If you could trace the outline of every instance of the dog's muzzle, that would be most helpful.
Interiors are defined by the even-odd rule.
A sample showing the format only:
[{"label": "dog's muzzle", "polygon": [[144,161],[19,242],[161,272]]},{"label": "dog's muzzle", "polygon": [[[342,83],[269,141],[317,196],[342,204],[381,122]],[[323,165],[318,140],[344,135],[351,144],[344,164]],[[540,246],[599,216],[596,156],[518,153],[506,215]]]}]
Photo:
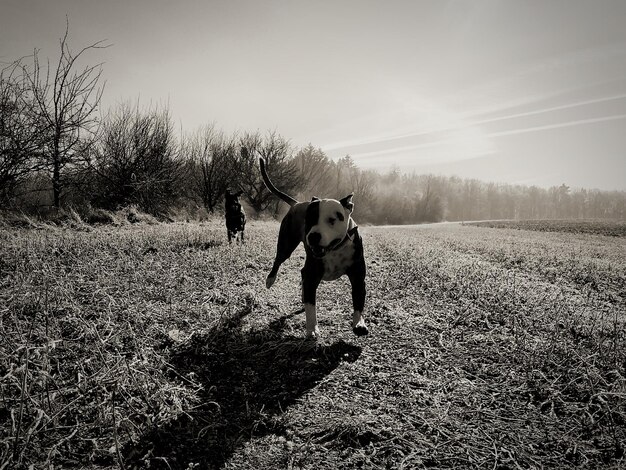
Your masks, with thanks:
[{"label": "dog's muzzle", "polygon": [[[311,251],[311,252],[315,258],[323,258],[328,252],[332,251],[336,248],[342,243],[342,239],[337,238],[332,241],[329,245],[324,247],[319,245],[311,242],[316,240],[314,236],[312,241],[310,235],[307,240],[307,244]],[[320,235],[318,234],[311,234],[314,235]],[[317,241],[319,242],[319,238]]]},{"label": "dog's muzzle", "polygon": [[311,252],[315,258],[323,258],[326,254],[328,250],[324,247],[317,246],[313,246],[309,245]]}]

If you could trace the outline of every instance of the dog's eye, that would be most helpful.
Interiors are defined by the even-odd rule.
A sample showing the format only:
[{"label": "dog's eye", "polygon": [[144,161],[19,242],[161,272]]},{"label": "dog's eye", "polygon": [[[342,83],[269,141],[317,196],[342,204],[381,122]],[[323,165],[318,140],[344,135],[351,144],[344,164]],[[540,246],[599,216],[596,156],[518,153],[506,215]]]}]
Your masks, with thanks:
[{"label": "dog's eye", "polygon": [[331,226],[334,225],[336,219],[334,218],[330,218],[329,217],[328,222]]}]

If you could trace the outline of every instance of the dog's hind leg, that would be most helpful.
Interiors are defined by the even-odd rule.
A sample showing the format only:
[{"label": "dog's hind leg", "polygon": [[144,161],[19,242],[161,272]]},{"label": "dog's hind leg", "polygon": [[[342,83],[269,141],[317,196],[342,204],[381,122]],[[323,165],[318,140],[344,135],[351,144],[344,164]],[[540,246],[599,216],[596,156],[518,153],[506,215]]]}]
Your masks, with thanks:
[{"label": "dog's hind leg", "polygon": [[287,240],[281,244],[281,240],[279,239],[276,256],[274,262],[273,266],[270,272],[267,277],[266,282],[266,287],[269,288],[274,284],[279,269],[283,262],[284,262],[289,258],[300,242],[297,240]]},{"label": "dog's hind leg", "polygon": [[280,229],[275,260],[272,268],[266,279],[266,287],[269,288],[274,284],[279,269],[282,263],[288,259],[300,243],[300,239],[290,236],[290,228],[287,224],[283,223]]}]

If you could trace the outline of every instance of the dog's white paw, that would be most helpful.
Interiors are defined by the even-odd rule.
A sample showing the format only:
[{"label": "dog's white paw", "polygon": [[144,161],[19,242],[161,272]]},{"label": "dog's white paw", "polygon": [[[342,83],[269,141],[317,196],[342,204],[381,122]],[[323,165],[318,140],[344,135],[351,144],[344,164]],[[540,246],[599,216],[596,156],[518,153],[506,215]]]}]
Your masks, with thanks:
[{"label": "dog's white paw", "polygon": [[360,318],[359,318],[357,322],[352,322],[352,330],[355,335],[360,336],[366,336],[369,332],[365,323],[365,319],[362,317]]},{"label": "dog's white paw", "polygon": [[364,324],[362,325],[354,326],[353,329],[353,333],[358,336],[367,336],[369,332],[368,327]]},{"label": "dog's white paw", "polygon": [[312,330],[307,330],[307,334],[306,335],[307,339],[313,340],[317,340],[318,339],[320,334],[319,329],[317,326]]},{"label": "dog's white paw", "polygon": [[315,339],[319,336],[319,332],[316,314],[316,305],[309,303],[305,303],[304,306],[305,309],[306,323],[307,338]]}]

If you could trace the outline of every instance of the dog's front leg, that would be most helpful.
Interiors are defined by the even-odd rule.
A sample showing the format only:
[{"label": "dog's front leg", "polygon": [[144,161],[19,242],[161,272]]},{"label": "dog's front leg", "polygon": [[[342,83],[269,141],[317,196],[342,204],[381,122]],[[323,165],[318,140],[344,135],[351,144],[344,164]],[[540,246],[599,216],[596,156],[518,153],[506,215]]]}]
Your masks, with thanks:
[{"label": "dog's front leg", "polygon": [[316,291],[322,279],[313,272],[307,269],[307,265],[301,270],[302,278],[302,300],[304,304],[306,319],[306,325],[307,337],[312,338],[317,338],[319,335],[319,329],[317,324],[316,305]]},{"label": "dog's front leg", "polygon": [[352,324],[353,332],[358,336],[364,336],[368,334],[368,329],[363,316],[366,293],[365,280],[365,270],[363,265],[363,269],[358,269],[347,274],[351,282],[353,306],[354,310]]}]

